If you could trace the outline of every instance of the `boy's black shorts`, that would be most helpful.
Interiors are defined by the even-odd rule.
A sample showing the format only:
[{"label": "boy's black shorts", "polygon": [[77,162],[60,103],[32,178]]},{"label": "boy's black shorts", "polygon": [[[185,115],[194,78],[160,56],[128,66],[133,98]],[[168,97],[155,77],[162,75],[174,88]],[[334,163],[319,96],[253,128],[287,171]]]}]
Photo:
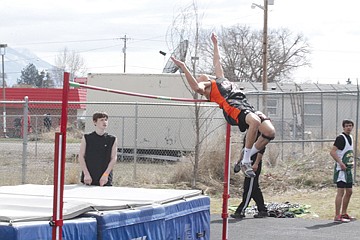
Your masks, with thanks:
[{"label": "boy's black shorts", "polygon": [[339,188],[352,188],[353,184],[351,181],[351,183],[347,183],[342,181],[340,181],[336,183],[338,189]]}]

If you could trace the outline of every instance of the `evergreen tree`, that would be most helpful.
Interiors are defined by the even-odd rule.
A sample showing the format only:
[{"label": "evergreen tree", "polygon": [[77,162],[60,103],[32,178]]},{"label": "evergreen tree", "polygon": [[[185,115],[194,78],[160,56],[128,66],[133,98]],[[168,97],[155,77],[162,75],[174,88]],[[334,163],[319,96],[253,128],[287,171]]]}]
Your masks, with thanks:
[{"label": "evergreen tree", "polygon": [[21,71],[21,75],[19,79],[17,79],[17,84],[21,84],[30,85],[36,86],[36,81],[37,83],[39,74],[37,69],[35,65],[31,63],[30,63]]},{"label": "evergreen tree", "polygon": [[49,73],[44,70],[39,73],[39,72],[35,65],[31,63],[25,67],[21,72],[21,75],[19,79],[17,79],[17,84],[21,84],[30,85],[41,88],[46,88],[53,87],[54,85],[53,81]]}]

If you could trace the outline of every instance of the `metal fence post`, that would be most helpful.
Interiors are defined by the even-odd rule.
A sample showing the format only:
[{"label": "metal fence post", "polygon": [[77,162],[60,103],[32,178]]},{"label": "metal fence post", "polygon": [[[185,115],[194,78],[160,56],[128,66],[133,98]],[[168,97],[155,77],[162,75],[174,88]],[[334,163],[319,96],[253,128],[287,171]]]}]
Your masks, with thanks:
[{"label": "metal fence post", "polygon": [[356,125],[355,132],[355,143],[352,145],[355,146],[354,153],[354,175],[353,179],[355,183],[356,181],[356,176],[357,170],[356,172],[357,166],[357,160],[359,159],[358,156],[358,150],[357,152],[358,146],[358,138],[359,120],[359,103],[360,99],[359,84],[357,79],[357,92],[356,115],[356,122],[355,127]]},{"label": "metal fence post", "polygon": [[134,160],[134,181],[135,181],[137,177],[136,174],[137,156],[137,152],[138,138],[137,134],[138,136],[138,104],[136,101],[135,108],[135,120],[134,137],[134,150],[133,154]]},{"label": "metal fence post", "polygon": [[124,152],[124,148],[125,134],[125,125],[124,127],[125,123],[125,117],[122,117],[122,132],[121,137],[122,141],[121,152],[121,161],[125,160],[124,159],[124,155],[123,157]]},{"label": "metal fence post", "polygon": [[305,107],[305,94],[300,94],[301,107],[302,109],[300,117],[301,115],[301,139],[303,140],[302,145],[302,152],[304,155],[305,149],[305,141],[304,143],[305,137],[305,115],[304,111]]},{"label": "metal fence post", "polygon": [[[284,131],[285,127],[284,124],[285,112],[284,114],[285,110],[285,107],[284,94],[280,95],[282,96],[282,107],[281,120],[282,118],[281,125],[282,129],[281,134],[281,139],[284,139]],[[284,144],[282,141],[281,146],[281,159],[285,158],[284,157]]]},{"label": "metal fence post", "polygon": [[29,108],[28,100],[28,96],[25,96],[24,99],[24,107],[23,124],[22,129],[23,127],[23,143],[22,162],[22,184],[25,184],[26,182],[26,178],[27,160],[27,155],[28,137],[28,106]]},{"label": "metal fence post", "polygon": [[37,128],[38,130],[38,116],[35,116],[35,128],[32,130],[35,131],[35,157],[39,156],[38,155],[38,139],[39,141],[38,133]]}]

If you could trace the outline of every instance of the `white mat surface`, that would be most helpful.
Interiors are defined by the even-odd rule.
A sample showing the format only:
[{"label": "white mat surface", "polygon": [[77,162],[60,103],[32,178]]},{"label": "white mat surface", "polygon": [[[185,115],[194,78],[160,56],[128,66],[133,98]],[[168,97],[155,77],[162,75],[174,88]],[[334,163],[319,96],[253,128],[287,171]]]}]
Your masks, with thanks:
[{"label": "white mat surface", "polygon": [[[181,199],[185,199],[195,196],[201,195],[201,190],[154,189],[119,187],[103,187],[80,185],[64,185],[64,200],[63,215],[64,219],[71,219],[81,214],[95,209],[100,210],[111,210],[155,204],[161,204]],[[25,184],[27,185],[7,186],[0,187],[0,221],[5,222],[13,222],[35,220],[51,220],[53,213],[53,185],[39,185]]]}]

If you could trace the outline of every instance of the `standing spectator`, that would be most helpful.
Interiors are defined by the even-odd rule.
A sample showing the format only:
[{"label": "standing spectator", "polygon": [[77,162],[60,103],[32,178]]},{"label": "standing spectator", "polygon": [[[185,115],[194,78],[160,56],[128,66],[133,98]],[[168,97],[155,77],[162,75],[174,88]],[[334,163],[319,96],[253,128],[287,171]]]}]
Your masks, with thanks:
[{"label": "standing spectator", "polygon": [[81,182],[87,185],[108,186],[112,186],[113,175],[112,171],[117,159],[117,138],[109,134],[105,131],[108,125],[108,115],[103,112],[97,112],[93,114],[93,122],[95,127],[95,131],[84,135],[81,141],[79,157],[79,161],[82,171],[81,178]]},{"label": "standing spectator", "polygon": [[43,121],[44,123],[44,127],[48,130],[46,131],[50,131],[52,126],[52,120],[50,116],[50,113],[47,113],[47,115],[46,113]]},{"label": "standing spectator", "polygon": [[22,131],[21,129],[22,125],[21,121],[22,121],[20,117],[16,117],[14,120],[14,137],[19,138],[21,137],[21,131]]},{"label": "standing spectator", "polygon": [[347,222],[356,219],[348,215],[347,211],[350,200],[352,194],[353,178],[352,174],[353,160],[353,139],[351,135],[351,132],[354,126],[353,121],[349,120],[343,120],[342,124],[343,132],[336,138],[332,148],[330,152],[331,157],[335,160],[334,174],[333,178],[334,182],[337,186],[337,192],[335,200],[335,215],[334,222]]},{"label": "standing spectator", "polygon": [[[255,154],[251,157],[252,163],[252,167],[256,175],[254,178],[245,177],[243,185],[243,190],[242,201],[239,205],[234,214],[229,215],[233,218],[237,219],[241,219],[245,217],[245,211],[249,204],[251,199],[253,199],[257,206],[258,213],[254,215],[254,218],[263,218],[268,216],[267,208],[266,208],[263,195],[259,185],[259,178],[261,173],[262,163],[262,157],[266,149],[264,148]],[[246,141],[246,134],[244,137],[244,145]],[[257,136],[259,138],[259,132]]]}]

